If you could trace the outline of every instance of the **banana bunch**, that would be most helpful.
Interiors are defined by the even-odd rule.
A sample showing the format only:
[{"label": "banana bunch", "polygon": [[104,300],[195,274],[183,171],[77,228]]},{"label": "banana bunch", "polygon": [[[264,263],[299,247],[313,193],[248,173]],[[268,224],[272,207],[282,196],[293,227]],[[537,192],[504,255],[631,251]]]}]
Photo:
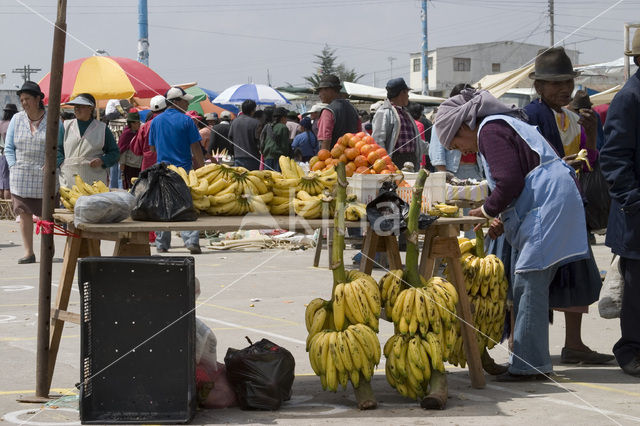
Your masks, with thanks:
[{"label": "banana bunch", "polygon": [[334,199],[326,194],[311,195],[305,191],[301,190],[297,192],[296,197],[292,201],[295,213],[307,219],[316,219],[322,217],[331,217],[335,206]]},{"label": "banana bunch", "polygon": [[346,324],[364,324],[368,326],[376,332],[378,331],[379,320],[381,309],[380,293],[376,282],[370,275],[354,270],[346,271],[347,275],[347,282],[337,284],[334,290],[334,296],[332,304],[333,317],[334,325],[337,330],[342,330]]},{"label": "banana bunch", "polygon": [[353,202],[355,203],[349,203],[346,208],[345,213],[345,219],[348,221],[358,221],[366,219],[367,215],[366,214],[366,208],[365,204],[361,203]]},{"label": "banana bunch", "polygon": [[403,275],[404,271],[400,269],[396,270],[391,270],[380,279],[379,286],[381,297],[381,303],[384,307],[388,317],[391,313],[398,296],[402,290],[407,289],[408,285],[403,280]]},{"label": "banana bunch", "polygon": [[294,159],[286,156],[280,156],[278,160],[282,176],[285,178],[300,178],[305,176],[304,172]]},{"label": "banana bunch", "polygon": [[391,337],[385,344],[383,352],[387,360],[385,366],[386,376],[389,384],[397,390],[401,395],[416,400],[421,400],[427,393],[432,370],[444,373],[444,358],[438,336],[430,331],[425,337],[417,335],[412,337],[402,334],[397,334]]},{"label": "banana bunch", "polygon": [[325,330],[315,335],[310,341],[309,358],[313,371],[320,377],[323,390],[337,391],[339,383],[345,390],[349,380],[355,388],[359,388],[361,375],[364,380],[368,382],[373,375],[375,366],[379,363],[381,354],[380,344],[375,332],[362,323],[348,326],[344,331]]},{"label": "banana bunch", "polygon": [[74,211],[74,207],[77,200],[80,196],[91,195],[102,193],[109,192],[109,188],[101,181],[94,181],[92,185],[90,185],[83,181],[81,177],[76,174],[75,177],[75,183],[71,188],[60,186],[59,191],[62,204],[70,211]]},{"label": "banana bunch", "polygon": [[434,204],[432,208],[427,211],[430,216],[447,217],[459,217],[461,211],[459,207],[441,203],[439,204]]},{"label": "banana bunch", "polygon": [[[504,273],[504,266],[501,260],[492,254],[484,257],[481,249],[482,243],[475,240],[459,239],[460,249],[463,253],[460,260],[462,266],[466,289],[472,308],[472,315],[474,326],[478,331],[477,336],[478,349],[482,353],[485,348],[491,349],[501,339],[504,325],[505,318],[508,283]],[[462,345],[462,338],[460,330],[460,324],[456,324],[456,340],[450,353],[448,359],[451,364],[465,366],[466,358]],[[450,275],[448,266],[445,270],[445,274]],[[475,255],[480,250],[480,256]]]}]

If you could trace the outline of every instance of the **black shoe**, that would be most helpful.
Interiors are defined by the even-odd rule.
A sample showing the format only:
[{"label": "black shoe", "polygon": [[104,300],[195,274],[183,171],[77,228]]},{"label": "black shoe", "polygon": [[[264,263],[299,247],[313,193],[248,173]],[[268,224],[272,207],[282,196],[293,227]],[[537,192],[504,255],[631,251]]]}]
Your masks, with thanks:
[{"label": "black shoe", "polygon": [[157,253],[167,253],[168,251],[168,249],[164,248],[158,248],[156,249]]},{"label": "black shoe", "polygon": [[19,259],[18,262],[18,264],[28,264],[35,263],[36,261],[35,253],[30,256],[27,256]]},{"label": "black shoe", "polygon": [[190,254],[202,254],[200,246],[187,246],[188,251],[189,249]]},{"label": "black shoe", "polygon": [[543,374],[537,374],[525,375],[515,374],[508,372],[496,376],[495,381],[498,382],[517,382],[540,381],[545,381],[550,379],[547,377],[553,373]]},{"label": "black shoe", "polygon": [[564,347],[561,352],[561,364],[576,364],[580,363],[589,365],[599,365],[611,362],[615,357],[612,355],[599,353],[591,350],[583,351],[568,348]]},{"label": "black shoe", "polygon": [[630,362],[621,367],[622,370],[627,374],[632,375],[630,376],[640,377],[640,356],[636,356],[636,358]]}]

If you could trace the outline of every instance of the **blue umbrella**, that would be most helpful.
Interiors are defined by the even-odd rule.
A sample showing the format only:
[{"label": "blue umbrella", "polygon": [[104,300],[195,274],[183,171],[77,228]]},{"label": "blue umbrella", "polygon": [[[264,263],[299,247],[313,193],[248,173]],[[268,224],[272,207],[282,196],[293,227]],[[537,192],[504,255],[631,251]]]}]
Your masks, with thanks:
[{"label": "blue umbrella", "polygon": [[236,105],[230,104],[226,104],[216,103],[212,101],[218,96],[218,93],[207,89],[201,88],[200,89],[205,93],[206,93],[209,98],[209,100],[217,106],[233,113],[238,116],[239,110],[239,109]]},{"label": "blue umbrella", "polygon": [[215,103],[223,103],[240,104],[246,100],[253,100],[259,105],[281,105],[290,104],[290,102],[277,90],[265,85],[255,84],[243,84],[229,87],[216,97],[212,102]]}]

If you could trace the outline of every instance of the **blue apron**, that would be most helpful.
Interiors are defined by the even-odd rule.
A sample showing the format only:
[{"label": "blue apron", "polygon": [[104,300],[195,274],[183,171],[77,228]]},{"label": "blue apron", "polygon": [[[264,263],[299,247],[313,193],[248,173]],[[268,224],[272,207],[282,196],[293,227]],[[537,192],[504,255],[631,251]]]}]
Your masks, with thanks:
[{"label": "blue apron", "polygon": [[[540,165],[529,172],[525,178],[525,185],[520,195],[500,215],[504,227],[505,237],[514,249],[516,254],[514,273],[543,270],[555,265],[560,265],[588,257],[588,246],[584,210],[580,194],[573,178],[574,172],[568,165],[559,158],[553,149],[536,128],[518,119],[504,115],[494,115],[486,118],[480,126],[479,131],[487,123],[493,120],[502,120],[509,124],[540,158]],[[482,157],[486,177],[491,191],[496,187],[489,165]]]}]

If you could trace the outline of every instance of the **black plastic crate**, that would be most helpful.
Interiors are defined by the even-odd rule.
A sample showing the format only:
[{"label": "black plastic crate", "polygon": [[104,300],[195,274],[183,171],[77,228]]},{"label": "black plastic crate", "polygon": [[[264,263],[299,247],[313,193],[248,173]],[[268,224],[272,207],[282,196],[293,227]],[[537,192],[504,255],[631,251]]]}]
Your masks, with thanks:
[{"label": "black plastic crate", "polygon": [[83,424],[147,423],[178,423],[191,421],[196,409],[195,362],[195,271],[193,257],[90,257],[78,260],[78,279],[81,296],[81,372],[80,417]]}]

